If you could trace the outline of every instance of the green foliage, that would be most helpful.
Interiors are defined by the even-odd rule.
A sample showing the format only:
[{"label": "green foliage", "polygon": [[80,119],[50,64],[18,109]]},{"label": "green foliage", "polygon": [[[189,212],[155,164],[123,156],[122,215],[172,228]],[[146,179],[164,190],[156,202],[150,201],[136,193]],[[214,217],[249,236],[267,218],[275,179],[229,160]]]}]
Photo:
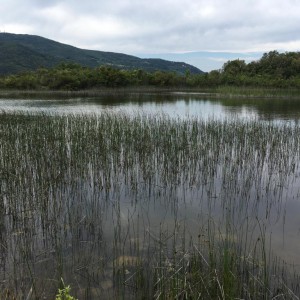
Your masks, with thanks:
[{"label": "green foliage", "polygon": [[[170,69],[166,61],[160,60],[155,60],[161,70],[155,70],[152,65],[148,67],[151,72],[147,72],[142,64],[140,68],[133,69],[127,68],[126,65],[122,65],[122,69],[112,65],[101,65],[95,68],[84,66],[82,64],[71,62],[63,62],[52,68],[39,68],[35,71],[25,72],[17,74],[0,77],[0,89],[32,90],[77,90],[96,89],[106,87],[114,88],[118,87],[137,86],[176,87],[190,87],[201,88],[205,87],[212,88],[223,86],[251,87],[274,88],[300,88],[300,52],[294,52],[280,53],[276,51],[272,51],[263,55],[260,60],[246,64],[244,60],[235,60],[226,62],[220,70],[214,70],[208,73],[202,74],[196,74],[190,69],[183,65],[184,70],[180,70],[174,64]],[[135,63],[131,60],[130,56],[126,56],[131,62],[133,67]],[[0,59],[2,54],[0,50]],[[117,60],[120,63],[124,61]],[[114,56],[115,59],[119,58]]]},{"label": "green foliage", "polygon": [[248,85],[246,86],[254,85],[270,87],[282,87],[297,86],[297,85],[294,79],[299,78],[300,70],[300,52],[292,52],[280,53],[277,51],[270,51],[262,56],[260,60],[247,64],[242,60],[236,60],[225,63],[221,72],[224,82],[228,84],[241,85]]},{"label": "green foliage", "polygon": [[263,55],[260,60],[246,64],[244,60],[235,60],[226,62],[223,66],[221,70],[214,70],[205,75],[206,79],[201,82],[200,86],[210,86],[210,87],[223,85],[249,87],[285,88],[294,87],[299,88],[300,70],[300,52],[292,52],[280,53],[277,51],[271,51]]},{"label": "green foliage", "polygon": [[56,296],[55,300],[76,300],[76,298],[74,298],[74,297],[70,295],[70,290],[71,290],[70,286],[66,286],[64,283],[63,279],[61,279],[62,286],[63,286],[62,288],[58,290],[58,294]]},{"label": "green foliage", "polygon": [[235,60],[226,62],[223,66],[223,72],[229,75],[234,75],[241,74],[244,72],[245,72],[247,66],[244,60],[240,60],[239,59]]},{"label": "green foliage", "polygon": [[153,73],[148,73],[143,70],[122,70],[114,68],[110,66],[102,66],[94,69],[85,67],[72,63],[63,63],[52,69],[39,69],[35,72],[29,72],[16,75],[12,75],[0,78],[0,87],[4,89],[35,90],[35,89],[44,90],[80,90],[105,87],[145,86],[146,85],[152,85],[162,87],[186,85],[186,78],[177,74],[174,72],[169,72],[157,71]]},{"label": "green foliage", "polygon": [[63,62],[80,64],[85,67],[94,68],[102,66],[111,66],[117,69],[124,69],[128,70],[141,69],[149,72],[153,72],[160,70],[184,75],[187,70],[194,74],[204,73],[194,66],[180,62],[173,62],[160,59],[143,59],[133,56],[119,53],[96,51],[81,49],[64,44],[59,43],[39,36],[16,34],[0,33],[0,75],[16,74],[22,72],[34,71],[40,68],[52,68]]}]

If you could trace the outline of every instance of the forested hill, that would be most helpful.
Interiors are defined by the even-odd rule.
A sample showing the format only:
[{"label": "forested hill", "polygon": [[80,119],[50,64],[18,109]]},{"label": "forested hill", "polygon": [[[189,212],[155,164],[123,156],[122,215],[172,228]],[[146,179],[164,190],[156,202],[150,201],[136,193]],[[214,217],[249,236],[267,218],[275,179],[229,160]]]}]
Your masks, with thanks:
[{"label": "forested hill", "polygon": [[115,68],[130,70],[135,69],[140,69],[148,72],[152,72],[157,70],[171,72],[175,72],[182,75],[187,73],[194,74],[200,74],[204,72],[193,66],[182,62],[175,62],[159,59],[143,59],[133,56],[119,53],[98,51],[81,49],[38,36],[20,34],[0,33],[0,75],[6,75],[35,70],[44,67],[49,68],[64,62],[71,63],[75,63],[92,68],[104,65],[108,65]]}]

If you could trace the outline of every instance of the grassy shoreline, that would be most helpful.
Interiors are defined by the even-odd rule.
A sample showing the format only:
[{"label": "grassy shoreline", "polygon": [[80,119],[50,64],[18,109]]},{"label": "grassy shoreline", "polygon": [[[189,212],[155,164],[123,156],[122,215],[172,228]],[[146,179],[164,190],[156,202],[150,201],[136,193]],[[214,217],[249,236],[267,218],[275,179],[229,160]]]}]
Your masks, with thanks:
[{"label": "grassy shoreline", "polygon": [[146,86],[142,87],[130,87],[108,88],[104,88],[72,91],[72,90],[0,90],[0,97],[5,98],[14,98],[12,99],[28,98],[33,99],[37,98],[48,99],[64,98],[85,97],[95,97],[105,95],[114,95],[132,93],[193,93],[198,94],[206,98],[242,98],[255,99],[259,98],[266,99],[272,98],[277,99],[300,99],[300,89],[290,88],[265,88],[255,87],[251,88],[247,87],[220,86],[215,88],[197,88],[175,87],[161,87]]}]

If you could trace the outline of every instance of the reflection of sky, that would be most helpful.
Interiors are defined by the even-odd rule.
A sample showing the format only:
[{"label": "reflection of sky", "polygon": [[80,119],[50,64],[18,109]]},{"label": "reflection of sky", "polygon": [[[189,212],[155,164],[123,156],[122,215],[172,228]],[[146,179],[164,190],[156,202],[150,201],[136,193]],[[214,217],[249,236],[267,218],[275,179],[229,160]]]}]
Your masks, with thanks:
[{"label": "reflection of sky", "polygon": [[242,102],[238,106],[236,102],[232,105],[224,100],[213,100],[203,99],[203,95],[195,93],[173,93],[173,97],[161,98],[164,100],[156,101],[155,95],[153,95],[153,102],[150,94],[146,98],[145,102],[143,98],[138,101],[131,101],[130,99],[120,96],[120,100],[116,101],[110,101],[104,98],[97,99],[91,98],[76,98],[65,100],[14,100],[0,99],[0,111],[15,111],[35,113],[64,114],[99,114],[104,111],[109,112],[118,112],[131,114],[166,115],[176,118],[184,118],[188,117],[199,118],[205,120],[212,118],[216,120],[222,120],[226,119],[230,120],[235,118],[247,120],[256,120],[279,123],[285,122],[297,123],[300,118],[300,108],[294,106],[290,107],[284,103],[278,106],[266,104],[262,109],[254,102],[251,104]]},{"label": "reflection of sky", "polygon": [[[207,117],[222,118],[226,114],[222,105],[210,103],[209,101],[189,101],[187,102],[183,100],[180,100],[173,103],[167,102],[169,103],[146,103],[139,106],[142,112],[149,114],[164,114],[168,115],[172,117],[190,117],[209,118]],[[121,110],[125,109],[128,112],[132,111],[132,106],[124,106]]]},{"label": "reflection of sky", "polygon": [[204,119],[212,118],[217,119],[231,118],[233,116],[248,119],[252,119],[257,117],[257,113],[252,109],[244,107],[226,107],[219,103],[206,100],[188,100],[190,101],[179,100],[172,102],[158,102],[133,103],[131,102],[117,105],[95,104],[95,102],[91,103],[78,99],[73,99],[62,101],[52,100],[0,100],[0,106],[2,111],[16,111],[36,113],[43,112],[52,114],[85,113],[99,113],[106,111],[129,113],[144,113],[148,115],[157,115],[164,114],[173,117],[185,118],[186,117],[192,117]]},{"label": "reflection of sky", "polygon": [[[271,111],[266,114],[260,113],[258,109],[254,106],[246,105],[222,105],[222,101],[198,100],[193,100],[192,96],[187,100],[179,99],[172,102],[129,102],[122,104],[112,105],[96,104],[95,101],[87,101],[87,99],[55,100],[0,100],[0,111],[9,111],[44,112],[54,114],[100,113],[104,111],[120,112],[125,113],[142,113],[154,115],[166,114],[173,117],[185,117],[189,116],[204,119],[212,118],[221,120],[225,118],[230,120],[235,117],[242,119],[253,120],[268,120],[267,117],[271,120],[279,120],[279,114]],[[270,223],[268,230],[271,234],[272,244],[276,254],[285,259],[290,263],[294,262],[296,265],[300,265],[300,246],[299,242],[300,228],[300,223],[298,218],[300,206],[299,197],[300,193],[299,186],[299,172],[292,175],[295,181],[294,186],[288,184],[284,197],[287,201],[284,220]],[[195,226],[198,222],[199,207],[197,201],[190,201],[189,205],[180,203],[177,219],[186,221],[186,229],[189,233],[197,235],[192,229],[198,230]],[[156,208],[150,211],[146,210],[148,219],[151,215],[151,223],[147,224],[151,229],[153,234],[157,234],[156,229],[159,228],[157,224],[162,224],[170,230],[170,223],[173,219],[168,210],[155,203]],[[121,214],[126,224],[128,215],[133,216],[135,211],[129,204],[124,203],[121,207]],[[141,210],[141,216],[144,208],[141,204],[137,211]]]}]

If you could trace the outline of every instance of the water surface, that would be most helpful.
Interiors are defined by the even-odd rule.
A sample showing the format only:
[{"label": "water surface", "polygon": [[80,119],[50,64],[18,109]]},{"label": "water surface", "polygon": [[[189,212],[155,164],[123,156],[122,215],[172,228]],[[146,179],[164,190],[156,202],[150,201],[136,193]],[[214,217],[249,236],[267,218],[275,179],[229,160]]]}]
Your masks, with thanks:
[{"label": "water surface", "polygon": [[[238,150],[232,140],[207,146],[200,155],[201,142],[191,153],[197,158],[183,155],[190,145],[170,143],[180,158],[160,145],[152,152],[139,146],[146,140],[136,144],[126,141],[126,136],[116,140],[109,130],[105,134],[96,122],[81,121],[79,128],[71,119],[67,122],[56,121],[55,126],[47,119],[45,128],[40,128],[36,120],[26,120],[38,134],[26,131],[26,123],[12,125],[10,142],[5,141],[0,149],[3,153],[1,160],[5,172],[0,186],[3,199],[2,212],[11,201],[17,213],[15,217],[8,209],[4,214],[1,226],[7,229],[0,232],[3,242],[0,273],[1,283],[15,280],[16,288],[23,289],[25,297],[31,287],[32,277],[37,278],[37,289],[42,293],[46,281],[52,288],[52,294],[57,286],[57,278],[62,274],[71,284],[77,295],[90,300],[106,293],[111,296],[115,287],[113,266],[120,257],[143,255],[162,254],[164,261],[169,259],[172,247],[181,250],[184,238],[206,243],[202,236],[208,219],[213,219],[219,235],[216,239],[216,244],[221,243],[225,233],[224,220],[231,204],[242,203],[233,216],[237,232],[236,237],[242,238],[237,230],[249,231],[254,242],[248,252],[250,256],[258,243],[262,231],[258,224],[263,224],[274,253],[300,271],[299,217],[300,209],[300,174],[299,151],[293,147],[295,157],[286,160],[286,164],[281,165],[273,158],[261,153],[249,144],[251,160],[234,163],[239,156]],[[100,97],[46,100],[40,99],[0,99],[0,109],[5,112],[23,112],[65,115],[72,114],[100,114],[104,112],[156,115],[164,115],[184,119],[190,117],[203,120],[214,119],[219,121],[236,119],[259,122],[297,125],[300,118],[300,101],[285,99],[209,99],[206,95],[194,93],[141,94],[108,95]],[[128,280],[136,273],[128,266]],[[181,164],[180,173],[175,164]],[[286,149],[275,143],[279,150]],[[205,129],[209,138],[211,130]],[[114,143],[123,147],[113,148]],[[169,143],[168,135],[163,142]],[[116,134],[120,127],[115,125]],[[101,144],[97,139],[103,138]],[[20,271],[16,273],[16,265]],[[212,160],[221,158],[218,162]]]},{"label": "water surface", "polygon": [[5,111],[26,111],[35,113],[40,112],[54,114],[80,114],[84,113],[89,114],[97,114],[106,111],[112,112],[137,113],[143,113],[151,115],[164,114],[174,117],[186,118],[187,117],[194,117],[204,119],[214,118],[215,119],[226,119],[239,118],[248,120],[279,121],[298,123],[300,118],[300,101],[296,99],[274,99],[270,98],[266,99],[233,98],[229,99],[223,98],[209,98],[206,94],[200,93],[179,93],[135,93],[116,95],[102,95],[98,97],[91,97],[64,99],[4,99],[0,99],[0,108]]}]

